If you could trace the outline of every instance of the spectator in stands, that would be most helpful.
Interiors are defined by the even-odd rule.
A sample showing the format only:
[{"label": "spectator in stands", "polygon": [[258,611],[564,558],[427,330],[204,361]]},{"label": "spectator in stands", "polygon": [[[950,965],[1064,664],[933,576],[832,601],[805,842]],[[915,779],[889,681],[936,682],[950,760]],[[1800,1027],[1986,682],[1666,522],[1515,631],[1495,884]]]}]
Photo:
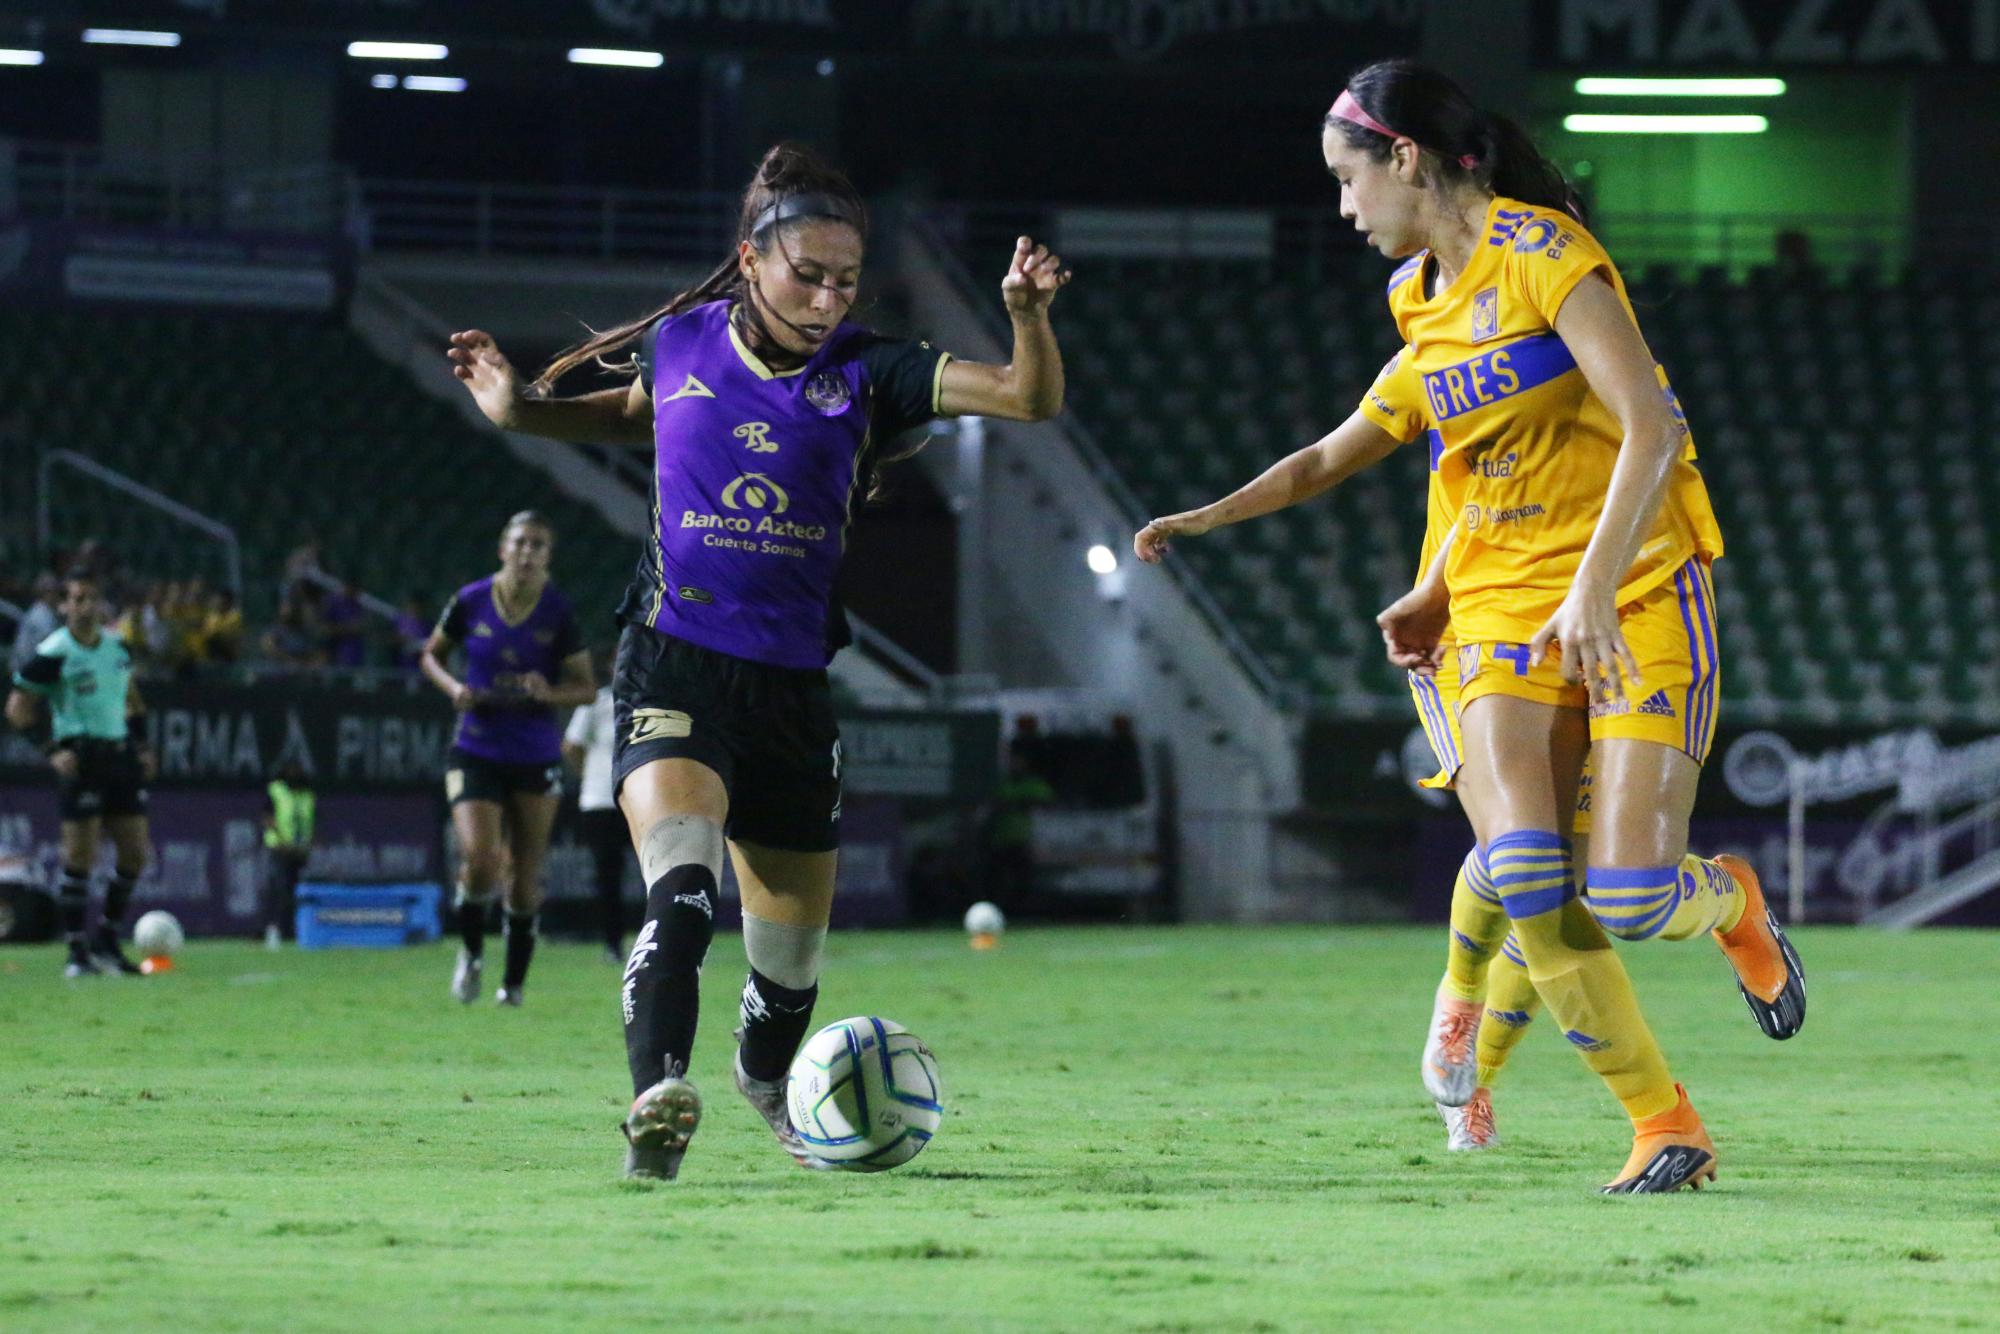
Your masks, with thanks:
[{"label": "spectator in stands", "polygon": [[277,619],[263,637],[262,645],[265,656],[278,665],[304,668],[317,667],[324,662],[317,632],[316,622],[305,597],[296,592],[286,597],[281,605]]},{"label": "spectator in stands", "polygon": [[405,600],[394,624],[395,645],[392,659],[400,669],[413,674],[421,674],[421,656],[431,628],[421,598],[411,597]]},{"label": "spectator in stands", "polygon": [[321,610],[321,621],[328,664],[336,667],[350,668],[363,666],[367,660],[364,627],[366,613],[357,591],[351,582],[343,581],[338,589],[324,597]]},{"label": "spectator in stands", "polygon": [[63,592],[61,580],[52,572],[44,572],[36,576],[34,584],[34,600],[18,624],[10,655],[9,672],[18,671],[35,653],[37,646],[62,624],[61,607]]},{"label": "spectator in stands", "polygon": [[264,892],[265,946],[276,949],[282,941],[294,938],[296,887],[311,854],[316,826],[316,799],[303,764],[291,759],[267,787],[263,839],[269,854]]},{"label": "spectator in stands", "polygon": [[203,631],[207,614],[205,585],[199,577],[169,585],[164,613],[170,632],[169,664],[177,675],[187,676],[207,657]]},{"label": "spectator in stands", "polygon": [[117,622],[117,630],[141,667],[152,669],[166,665],[170,656],[171,630],[164,612],[167,585],[158,580],[141,589],[126,607]]},{"label": "spectator in stands", "polygon": [[240,660],[245,631],[244,618],[233,593],[227,590],[217,590],[209,595],[208,606],[202,629],[206,661],[218,664],[234,664]]}]

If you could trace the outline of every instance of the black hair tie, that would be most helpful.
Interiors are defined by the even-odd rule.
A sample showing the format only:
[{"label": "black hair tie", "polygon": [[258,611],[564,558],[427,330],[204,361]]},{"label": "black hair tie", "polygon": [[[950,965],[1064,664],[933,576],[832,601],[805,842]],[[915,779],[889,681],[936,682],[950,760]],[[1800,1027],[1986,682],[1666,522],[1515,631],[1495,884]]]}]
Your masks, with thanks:
[{"label": "black hair tie", "polygon": [[802,193],[789,196],[769,206],[759,214],[750,227],[750,235],[755,236],[778,224],[801,219],[825,219],[847,223],[860,232],[863,225],[857,210],[852,203],[836,195],[824,193]]}]

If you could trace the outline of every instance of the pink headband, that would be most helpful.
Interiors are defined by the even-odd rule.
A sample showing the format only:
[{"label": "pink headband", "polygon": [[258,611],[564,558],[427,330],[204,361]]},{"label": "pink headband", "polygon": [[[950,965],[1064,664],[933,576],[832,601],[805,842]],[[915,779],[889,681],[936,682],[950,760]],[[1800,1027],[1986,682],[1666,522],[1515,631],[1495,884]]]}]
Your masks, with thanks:
[{"label": "pink headband", "polygon": [[[1408,138],[1382,124],[1367,113],[1349,91],[1344,89],[1330,109],[1331,116],[1346,120],[1388,138]],[[1476,168],[1479,161],[1475,154],[1464,154],[1457,158],[1458,165],[1467,169]]]}]

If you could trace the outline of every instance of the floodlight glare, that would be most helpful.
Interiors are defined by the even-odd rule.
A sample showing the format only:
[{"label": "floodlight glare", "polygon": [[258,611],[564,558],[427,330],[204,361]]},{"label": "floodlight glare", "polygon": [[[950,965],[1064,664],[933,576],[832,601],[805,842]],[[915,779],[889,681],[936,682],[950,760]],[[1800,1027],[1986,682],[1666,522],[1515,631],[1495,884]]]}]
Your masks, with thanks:
[{"label": "floodlight glare", "polygon": [[172,48],[180,45],[181,38],[179,33],[162,31],[89,28],[83,31],[82,41],[88,44],[104,44]]},{"label": "floodlight glare", "polygon": [[1093,573],[1100,575],[1109,575],[1117,570],[1117,558],[1109,546],[1098,544],[1089,548],[1086,557],[1088,566]]},{"label": "floodlight glare", "polygon": [[465,79],[460,77],[411,75],[402,77],[401,85],[404,90],[435,92],[463,92],[468,85]]},{"label": "floodlight glare", "polygon": [[1593,77],[1584,77],[1576,79],[1574,87],[1578,94],[1590,96],[1703,97],[1774,97],[1783,95],[1787,90],[1785,80],[1773,77],[1697,78]]},{"label": "floodlight glare", "polygon": [[571,63],[638,68],[659,68],[664,62],[663,53],[655,51],[629,50],[595,48],[576,48],[568,50],[567,59]]},{"label": "floodlight glare", "polygon": [[1768,131],[1769,123],[1766,117],[1759,115],[1699,115],[1573,114],[1563,118],[1563,129],[1573,133],[1648,134],[1753,134]]},{"label": "floodlight glare", "polygon": [[0,65],[23,66],[38,66],[43,63],[44,53],[38,50],[12,49],[0,48]]},{"label": "floodlight glare", "polygon": [[348,56],[358,58],[423,60],[440,60],[448,57],[449,49],[446,45],[433,44],[375,41],[353,41],[346,48]]}]

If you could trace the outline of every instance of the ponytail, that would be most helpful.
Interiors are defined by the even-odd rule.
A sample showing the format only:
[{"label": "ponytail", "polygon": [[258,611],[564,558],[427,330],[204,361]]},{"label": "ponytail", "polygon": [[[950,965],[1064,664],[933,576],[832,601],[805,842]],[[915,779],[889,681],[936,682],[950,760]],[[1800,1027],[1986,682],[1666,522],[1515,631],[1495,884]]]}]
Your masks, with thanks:
[{"label": "ponytail", "polygon": [[1475,170],[1479,179],[1497,194],[1539,206],[1562,210],[1583,224],[1588,221],[1584,204],[1559,167],[1541,152],[1529,135],[1512,119],[1496,113],[1486,113],[1486,143],[1478,153],[1481,165]]},{"label": "ponytail", "polygon": [[702,280],[648,314],[598,333],[558,354],[531,384],[530,394],[547,397],[564,374],[591,360],[610,372],[637,373],[636,356],[613,363],[607,355],[635,343],[659,320],[716,300],[732,299],[757,344],[774,345],[769,328],[741,273],[738,259],[741,243],[747,241],[761,254],[768,253],[773,240],[782,248],[785,229],[805,221],[830,219],[850,224],[866,239],[867,213],[860,196],[845,176],[802,146],[782,142],[765,153],[741,201],[735,243],[729,256]]},{"label": "ponytail", "polygon": [[[1484,189],[1534,205],[1559,209],[1585,222],[1583,204],[1558,167],[1543,154],[1521,127],[1509,118],[1479,109],[1457,83],[1434,68],[1404,58],[1371,64],[1350,76],[1346,92],[1352,103],[1338,103],[1323,124],[1340,132],[1350,145],[1378,160],[1388,158],[1392,135],[1405,136],[1435,158],[1436,169],[1444,179],[1464,178]],[[1356,106],[1366,119],[1342,113],[1343,106]]]}]

